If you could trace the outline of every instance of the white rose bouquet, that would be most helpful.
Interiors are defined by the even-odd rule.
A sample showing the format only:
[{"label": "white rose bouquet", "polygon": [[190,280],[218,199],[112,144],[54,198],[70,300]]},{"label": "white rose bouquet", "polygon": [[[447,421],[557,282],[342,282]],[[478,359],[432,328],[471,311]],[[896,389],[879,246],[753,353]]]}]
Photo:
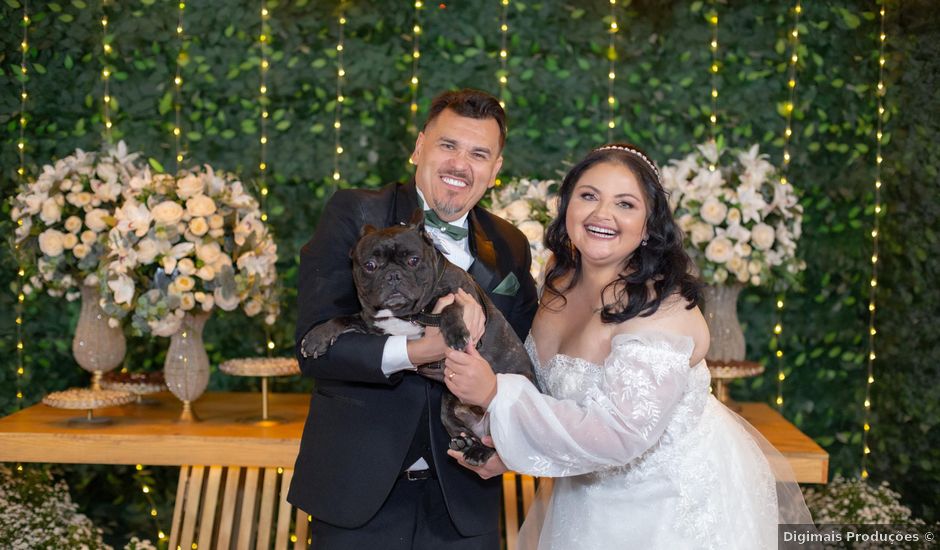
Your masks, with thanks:
[{"label": "white rose bouquet", "polygon": [[514,178],[508,182],[495,187],[490,196],[491,203],[489,211],[515,224],[529,240],[532,257],[531,274],[536,281],[540,281],[544,267],[551,254],[544,246],[544,238],[546,227],[557,215],[559,200],[558,190],[560,185],[556,180],[532,180],[524,178]]},{"label": "white rose bouquet", "polygon": [[126,195],[131,196],[151,178],[146,165],[137,162],[138,153],[129,153],[123,141],[102,153],[77,150],[72,154],[44,167],[36,180],[27,183],[12,200],[11,216],[15,224],[14,239],[30,273],[30,284],[23,286],[26,294],[45,288],[51,296],[66,296],[69,301],[79,297],[77,290],[81,284],[96,284],[96,270],[107,248],[108,231],[115,225],[115,211]]},{"label": "white rose bouquet", "polygon": [[114,215],[115,223],[108,235],[108,256],[102,264],[100,279],[105,311],[115,319],[132,313],[132,326],[135,332],[169,336],[178,330],[187,311],[211,311],[215,306],[229,312],[240,306],[248,317],[264,313],[266,324],[273,324],[279,311],[276,287],[277,247],[262,218],[258,202],[243,189],[242,183],[231,174],[217,173],[207,166],[201,170],[185,172],[177,176],[157,174],[135,195],[127,198]]},{"label": "white rose bouquet", "polygon": [[806,266],[796,256],[796,242],[801,237],[802,209],[792,185],[780,183],[778,171],[759,150],[756,144],[747,150],[729,150],[710,143],[702,145],[683,159],[671,161],[662,171],[663,186],[670,194],[670,201],[679,225],[685,234],[686,246],[701,271],[702,279],[708,284],[724,284],[730,280],[757,286],[766,282],[773,276],[792,278]]}]

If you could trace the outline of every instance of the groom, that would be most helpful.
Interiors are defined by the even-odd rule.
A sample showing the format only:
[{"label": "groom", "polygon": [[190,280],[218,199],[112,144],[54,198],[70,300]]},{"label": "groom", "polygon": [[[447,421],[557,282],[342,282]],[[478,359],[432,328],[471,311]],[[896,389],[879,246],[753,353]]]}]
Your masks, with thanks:
[{"label": "groom", "polygon": [[[531,258],[526,238],[511,224],[476,205],[492,185],[501,166],[506,131],[505,114],[497,99],[481,91],[463,90],[440,94],[432,103],[427,121],[415,144],[412,160],[417,167],[413,182],[389,184],[377,190],[339,190],[326,205],[313,238],[302,248],[298,288],[297,352],[303,373],[316,381],[287,500],[312,516],[313,549],[422,549],[487,550],[499,548],[498,522],[501,490],[499,477],[485,479],[446,456],[449,437],[439,420],[443,385],[418,375],[415,366],[444,358],[445,343],[436,329],[428,329],[421,339],[407,340],[405,336],[343,335],[321,358],[303,358],[300,341],[314,326],[334,317],[357,313],[360,309],[352,277],[349,254],[364,224],[386,227],[408,221],[417,207],[425,209],[425,228],[448,260],[470,273],[491,298],[521,339],[526,337],[537,306],[535,283],[529,273]],[[481,468],[493,476],[506,470],[496,456]]]}]

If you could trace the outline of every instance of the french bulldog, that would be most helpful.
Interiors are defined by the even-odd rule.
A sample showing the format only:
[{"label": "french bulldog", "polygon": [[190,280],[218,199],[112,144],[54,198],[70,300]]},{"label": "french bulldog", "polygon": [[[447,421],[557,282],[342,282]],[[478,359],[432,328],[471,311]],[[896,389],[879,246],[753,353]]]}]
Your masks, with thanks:
[{"label": "french bulldog", "polygon": [[[367,334],[404,334],[417,337],[423,334],[424,327],[438,325],[446,344],[453,349],[465,349],[471,335],[463,322],[463,306],[455,302],[445,307],[438,316],[430,314],[438,299],[461,288],[480,303],[485,313],[485,331],[477,345],[478,351],[490,364],[495,372],[523,374],[535,383],[531,362],[522,344],[509,324],[487,295],[465,271],[447,261],[424,229],[422,212],[419,208],[408,223],[381,229],[366,224],[361,230],[360,237],[350,253],[354,280],[362,308],[359,314],[334,318],[311,329],[301,342],[302,353],[309,357],[322,356],[341,335],[353,332]],[[480,439],[489,430],[483,421],[484,409],[463,404],[450,391],[445,391],[442,401],[441,420],[451,439],[450,448],[461,451],[469,464],[482,466],[495,450],[483,444]],[[418,374],[443,382],[443,362],[418,366]]]}]

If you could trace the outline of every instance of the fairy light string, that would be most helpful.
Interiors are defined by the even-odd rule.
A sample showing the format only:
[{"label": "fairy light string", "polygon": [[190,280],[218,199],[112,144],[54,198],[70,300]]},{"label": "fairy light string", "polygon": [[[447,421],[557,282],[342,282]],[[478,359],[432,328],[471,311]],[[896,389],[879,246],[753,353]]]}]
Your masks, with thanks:
[{"label": "fairy light string", "polygon": [[267,184],[267,172],[268,168],[267,155],[269,109],[268,84],[268,73],[270,65],[269,52],[270,36],[270,30],[268,22],[270,15],[266,0],[261,0],[260,12],[261,28],[259,36],[260,61],[259,66],[259,75],[260,79],[258,100],[260,108],[260,138],[259,185],[261,198],[260,202],[261,210],[261,221],[267,221],[267,209],[266,204],[269,191]]},{"label": "fairy light string", "polygon": [[182,88],[183,84],[182,73],[182,65],[187,55],[186,48],[184,30],[184,14],[186,5],[184,1],[178,2],[178,23],[176,28],[176,32],[179,43],[179,50],[177,54],[175,76],[173,81],[174,87],[174,104],[175,122],[173,130],[176,154],[175,158],[177,173],[180,169],[184,158],[184,153],[182,143]]},{"label": "fairy light string", "polygon": [[[709,133],[711,141],[715,141],[717,136],[718,116],[718,77],[720,69],[718,54],[719,43],[718,42],[718,13],[717,13],[714,0],[710,3],[712,8],[707,17],[711,30],[711,39],[709,44],[709,48],[711,53],[711,63],[709,69],[711,80],[711,90],[710,94],[711,104],[711,113],[709,117]],[[711,171],[715,170],[715,166],[710,166]]]},{"label": "fairy light string", "polygon": [[862,451],[860,476],[863,480],[869,477],[867,466],[871,450],[869,446],[869,435],[871,428],[871,389],[874,382],[874,363],[876,359],[875,345],[876,327],[876,305],[878,278],[879,244],[880,234],[880,218],[883,209],[881,195],[883,158],[882,154],[886,88],[884,76],[886,36],[885,31],[885,2],[882,1],[879,12],[878,73],[878,81],[876,89],[877,110],[876,123],[876,158],[874,192],[874,206],[873,227],[871,232],[872,240],[871,273],[869,288],[869,311],[867,373],[863,414],[864,418],[862,437]]},{"label": "fairy light string", "polygon": [[[418,73],[420,56],[420,37],[422,33],[421,20],[420,15],[424,5],[422,0],[415,0],[414,5],[414,23],[412,31],[412,43],[413,47],[412,56],[412,75],[409,82],[411,97],[408,130],[412,135],[417,135],[417,129],[416,120],[418,108],[417,99],[418,99],[419,79]],[[505,84],[504,80],[508,82],[504,75],[500,79],[501,84]]]},{"label": "fairy light string", "polygon": [[340,169],[340,162],[344,149],[342,145],[341,137],[343,106],[345,101],[345,97],[343,92],[346,72],[344,64],[345,36],[345,26],[347,22],[345,12],[341,10],[338,17],[338,36],[336,48],[337,68],[336,93],[336,98],[334,114],[334,141],[333,170],[332,178],[334,182],[334,188],[338,186],[342,177]]},{"label": "fairy light string", "polygon": [[618,57],[616,49],[615,37],[618,32],[619,28],[616,16],[616,6],[617,0],[609,0],[610,5],[609,24],[608,34],[609,36],[609,43],[607,51],[608,65],[608,84],[607,105],[608,109],[607,138],[608,143],[613,141],[613,130],[616,126],[615,117],[616,100],[614,92],[614,87],[616,76],[615,67],[615,63]]},{"label": "fairy light string", "polygon": [[[801,0],[796,0],[792,10],[792,27],[788,34],[788,42],[790,46],[788,58],[787,95],[787,100],[784,106],[785,128],[783,135],[783,145],[782,162],[779,183],[783,185],[789,185],[788,175],[791,159],[790,148],[792,133],[792,124],[796,95],[799,42],[799,23],[802,12]],[[782,341],[783,323],[783,312],[785,304],[786,292],[785,287],[777,294],[774,315],[774,353],[777,370],[776,396],[775,403],[778,408],[782,407],[784,402],[783,393],[783,384],[786,378],[785,369],[784,353]]]},{"label": "fairy light string", "polygon": [[[29,97],[27,89],[28,76],[27,57],[29,50],[28,31],[31,20],[29,15],[28,2],[23,0],[21,25],[22,35],[20,46],[21,53],[20,64],[20,105],[18,121],[19,125],[19,135],[16,145],[18,158],[17,179],[20,185],[24,184],[26,178],[25,155],[26,143],[25,132],[27,124],[27,102]],[[25,360],[25,344],[23,332],[26,273],[19,250],[19,243],[14,243],[14,253],[18,262],[15,292],[16,296],[15,313],[16,337],[16,397],[17,409],[22,407],[24,396],[24,382],[26,373]],[[22,467],[18,465],[18,471],[22,471]],[[21,219],[17,222],[22,225]]]},{"label": "fairy light string", "polygon": [[497,74],[499,91],[499,101],[502,108],[505,109],[507,104],[509,72],[508,67],[508,12],[510,0],[500,0],[501,4],[500,27],[500,40],[501,44],[499,53],[500,69]]},{"label": "fairy light string", "polygon": [[103,134],[105,143],[112,143],[112,129],[113,123],[111,117],[111,105],[112,97],[110,89],[110,80],[113,73],[113,67],[108,63],[113,53],[112,40],[108,28],[109,21],[106,9],[108,2],[105,0],[102,3],[102,13],[100,22],[102,29],[102,81],[103,85],[102,106]]}]

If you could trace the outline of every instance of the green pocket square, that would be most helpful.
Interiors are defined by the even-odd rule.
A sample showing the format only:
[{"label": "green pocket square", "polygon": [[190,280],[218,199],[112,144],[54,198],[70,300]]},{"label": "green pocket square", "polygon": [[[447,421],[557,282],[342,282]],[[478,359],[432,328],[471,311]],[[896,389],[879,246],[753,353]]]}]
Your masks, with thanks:
[{"label": "green pocket square", "polygon": [[520,282],[514,273],[510,272],[511,273],[501,281],[493,291],[493,294],[496,294],[508,296],[515,296],[520,287]]}]

